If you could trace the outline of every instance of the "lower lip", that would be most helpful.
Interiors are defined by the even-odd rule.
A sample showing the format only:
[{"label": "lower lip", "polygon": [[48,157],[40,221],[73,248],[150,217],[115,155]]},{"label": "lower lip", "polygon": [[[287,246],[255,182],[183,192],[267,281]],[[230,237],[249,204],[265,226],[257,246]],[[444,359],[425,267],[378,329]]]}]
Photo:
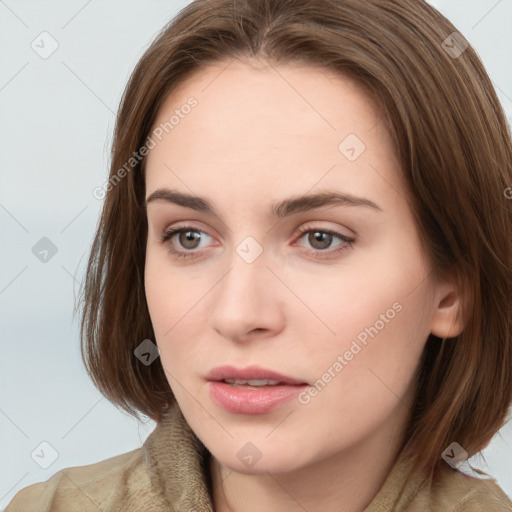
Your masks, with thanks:
[{"label": "lower lip", "polygon": [[308,386],[306,385],[282,385],[262,387],[261,389],[235,387],[222,381],[210,381],[209,386],[210,395],[215,402],[229,412],[244,414],[260,414],[272,411],[296,396]]}]

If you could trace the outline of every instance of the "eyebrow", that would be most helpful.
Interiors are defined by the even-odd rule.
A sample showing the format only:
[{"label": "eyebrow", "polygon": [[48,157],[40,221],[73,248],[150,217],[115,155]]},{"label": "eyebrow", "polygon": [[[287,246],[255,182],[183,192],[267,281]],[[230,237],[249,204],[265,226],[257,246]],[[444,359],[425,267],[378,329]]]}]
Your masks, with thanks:
[{"label": "eyebrow", "polygon": [[[308,211],[327,206],[338,206],[366,207],[380,212],[384,211],[375,203],[368,199],[349,194],[326,190],[318,193],[299,196],[294,196],[274,203],[271,207],[272,216],[280,219],[301,212]],[[155,201],[163,201],[181,206],[212,215],[218,216],[214,208],[206,199],[193,195],[172,190],[165,188],[159,188],[150,194],[146,201],[146,205]]]}]

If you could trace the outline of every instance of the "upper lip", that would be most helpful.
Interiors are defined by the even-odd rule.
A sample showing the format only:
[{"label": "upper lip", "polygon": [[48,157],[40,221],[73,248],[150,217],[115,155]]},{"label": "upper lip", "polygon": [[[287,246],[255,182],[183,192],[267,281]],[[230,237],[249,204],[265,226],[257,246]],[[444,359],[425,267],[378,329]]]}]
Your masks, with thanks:
[{"label": "upper lip", "polygon": [[243,368],[237,368],[233,366],[226,365],[212,369],[206,377],[207,380],[212,381],[221,381],[225,379],[261,380],[266,379],[273,380],[287,384],[296,385],[306,384],[306,382],[302,381],[286,375],[281,374],[275,371],[257,366],[250,366]]}]

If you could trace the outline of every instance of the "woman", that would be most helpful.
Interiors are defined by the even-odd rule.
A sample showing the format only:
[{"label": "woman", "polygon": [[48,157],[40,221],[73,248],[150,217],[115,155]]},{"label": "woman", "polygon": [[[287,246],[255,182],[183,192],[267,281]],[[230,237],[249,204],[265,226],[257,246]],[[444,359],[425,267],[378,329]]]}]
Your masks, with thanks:
[{"label": "woman", "polygon": [[512,146],[504,114],[480,59],[449,21],[426,3],[410,0],[204,0],[192,2],[166,27],[140,60],[126,88],[116,125],[110,179],[97,193],[105,195],[104,209],[90,256],[84,290],[82,348],[87,369],[98,388],[115,404],[137,416],[141,412],[158,422],[142,448],[91,465],[61,470],[47,481],[20,490],[6,510],[92,510],[259,511],[264,510],[383,511],[512,510],[512,503],[492,479],[479,479],[460,471],[504,424],[512,398],[512,235],[512,204],[507,193],[512,183]]}]

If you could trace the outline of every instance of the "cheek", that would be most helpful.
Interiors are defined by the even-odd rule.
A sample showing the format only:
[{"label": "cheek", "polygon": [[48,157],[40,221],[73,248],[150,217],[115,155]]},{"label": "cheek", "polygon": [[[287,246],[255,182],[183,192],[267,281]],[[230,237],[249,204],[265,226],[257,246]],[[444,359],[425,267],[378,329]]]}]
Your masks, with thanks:
[{"label": "cheek", "polygon": [[[314,398],[319,411],[330,403],[340,404],[340,411],[357,413],[370,424],[372,417],[382,417],[397,404],[397,397],[403,397],[409,391],[427,338],[430,331],[431,301],[427,267],[418,247],[396,244],[391,245],[380,250],[378,257],[362,259],[346,273],[340,272],[339,276],[323,282],[320,294],[310,294],[307,299],[331,332],[324,328],[322,336],[315,336],[315,344],[309,344],[301,359],[309,361],[317,383],[318,398]],[[405,258],[395,247],[410,247]]]},{"label": "cheek", "polygon": [[185,361],[195,361],[200,352],[194,341],[201,338],[199,332],[205,328],[197,319],[203,319],[208,318],[207,313],[204,309],[206,295],[214,283],[207,283],[200,275],[194,276],[189,272],[171,267],[164,252],[148,250],[146,254],[145,275],[145,291],[149,312],[161,358],[164,368],[173,373],[183,370]]},{"label": "cheek", "polygon": [[[337,267],[321,268],[316,273],[298,272],[285,276],[288,282],[294,282],[294,291],[308,307],[310,311],[306,313],[299,305],[294,308],[297,314],[296,322],[312,326],[316,332],[315,350],[321,343],[325,349],[330,346],[336,349],[344,348],[353,339],[358,337],[364,343],[365,338],[370,336],[369,331],[382,338],[385,334],[397,344],[405,337],[396,335],[402,332],[409,341],[423,335],[428,321],[428,269],[419,248],[413,244],[388,243],[380,245],[378,251],[354,253]],[[293,303],[297,304],[296,298]]]}]

